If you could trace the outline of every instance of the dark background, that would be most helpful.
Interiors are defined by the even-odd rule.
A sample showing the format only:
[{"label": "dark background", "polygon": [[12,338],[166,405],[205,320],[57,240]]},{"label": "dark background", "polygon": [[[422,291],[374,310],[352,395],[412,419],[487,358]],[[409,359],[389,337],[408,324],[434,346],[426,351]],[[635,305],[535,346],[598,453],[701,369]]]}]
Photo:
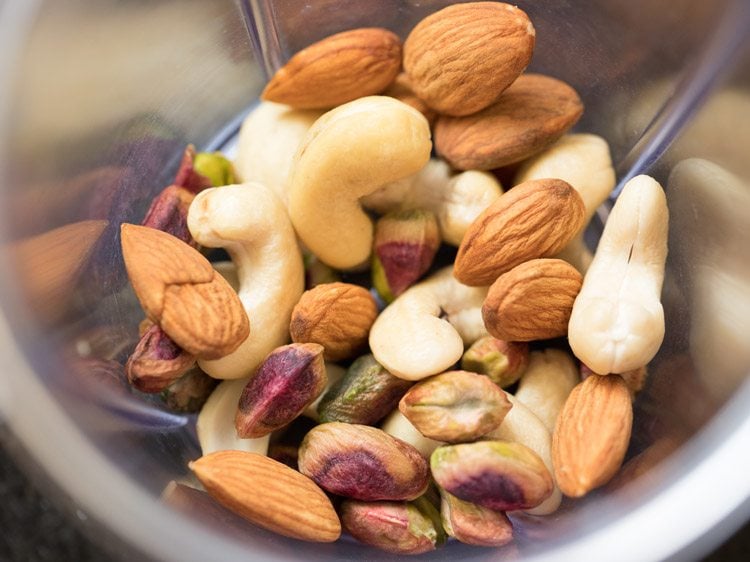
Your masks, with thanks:
[{"label": "dark background", "polygon": [[[72,519],[76,516],[85,521],[84,513],[68,514],[60,511],[36,486],[27,479],[4,448],[0,447],[0,562],[52,562],[69,561],[84,562],[113,560],[112,556],[86,538]],[[750,522],[716,551],[703,560],[707,562],[744,562],[750,559]]]}]

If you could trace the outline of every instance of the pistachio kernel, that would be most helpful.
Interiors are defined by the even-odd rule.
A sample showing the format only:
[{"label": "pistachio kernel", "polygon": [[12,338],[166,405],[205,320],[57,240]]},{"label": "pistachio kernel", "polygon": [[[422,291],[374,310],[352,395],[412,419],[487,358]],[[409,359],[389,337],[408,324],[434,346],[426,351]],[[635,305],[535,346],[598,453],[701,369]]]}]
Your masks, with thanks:
[{"label": "pistachio kernel", "polygon": [[443,527],[448,535],[455,538],[462,543],[477,546],[498,547],[506,544],[513,540],[513,527],[508,517],[503,512],[491,510],[473,503],[462,500],[440,488],[441,502],[441,514]]},{"label": "pistachio kernel", "polygon": [[216,187],[236,184],[236,178],[233,166],[231,162],[219,152],[207,153],[203,152],[195,155],[193,163],[193,168],[194,172],[203,176],[208,179],[212,186]]},{"label": "pistachio kernel", "polygon": [[486,375],[498,386],[505,388],[517,382],[523,374],[529,364],[529,344],[524,342],[509,342],[489,336],[485,336],[475,341],[464,354],[461,360],[462,369]]}]

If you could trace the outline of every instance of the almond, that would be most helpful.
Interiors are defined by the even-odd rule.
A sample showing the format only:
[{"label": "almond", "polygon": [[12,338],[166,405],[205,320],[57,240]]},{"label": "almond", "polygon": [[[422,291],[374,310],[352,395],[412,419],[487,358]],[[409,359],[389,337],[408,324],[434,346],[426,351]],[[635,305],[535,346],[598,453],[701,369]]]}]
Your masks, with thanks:
[{"label": "almond", "polygon": [[559,259],[534,259],[521,264],[499,277],[490,288],[482,309],[482,314],[486,328],[491,335],[502,340],[524,342],[559,337],[567,334],[567,328],[574,301],[581,287],[583,277],[571,264]]},{"label": "almond", "polygon": [[388,96],[395,98],[404,103],[420,111],[428,121],[432,125],[437,117],[437,113],[431,108],[420,98],[416,94],[411,84],[411,80],[406,73],[401,72],[394,81],[382,94]]},{"label": "almond", "polygon": [[553,435],[552,452],[555,478],[562,492],[569,497],[580,497],[592,490],[607,483],[617,472],[623,461],[631,435],[633,414],[630,391],[622,378],[617,375],[592,375],[576,386],[567,399],[558,417]]},{"label": "almond", "polygon": [[535,29],[525,12],[509,4],[494,2],[471,2],[447,7],[425,18],[410,33],[404,44],[404,69],[409,76],[415,93],[431,107],[441,113],[456,116],[469,115],[490,106],[500,95],[523,71],[530,62],[535,42]]},{"label": "almond", "polygon": [[247,315],[236,293],[221,275],[215,272],[208,260],[188,244],[169,234],[149,227],[123,224],[121,228],[122,250],[126,268],[133,288],[148,318],[160,326],[177,345],[189,353],[201,358],[215,359],[231,353],[248,337],[250,329]]},{"label": "almond", "polygon": [[553,256],[563,248],[583,226],[585,209],[582,199],[575,189],[566,182],[556,179],[540,179],[527,181],[507,191],[485,210],[469,227],[459,248],[454,267],[454,275],[461,283],[472,286],[483,286],[492,284],[500,275],[528,260]]},{"label": "almond", "polygon": [[362,28],[343,32],[330,36],[298,52],[283,67],[277,71],[266,86],[261,96],[263,100],[286,104],[299,109],[321,109],[330,108],[361,97],[380,93],[390,85],[399,73],[401,65],[401,41],[396,35],[386,29],[376,28]]},{"label": "almond", "polygon": [[435,147],[438,153],[453,166],[461,170],[489,170],[519,162],[539,152],[557,140],[577,122],[583,111],[583,105],[575,90],[560,80],[538,74],[527,74],[519,77],[499,98],[496,103],[479,112],[466,117],[440,116],[435,124],[434,135]]},{"label": "almond", "polygon": [[324,358],[329,361],[336,361],[353,357],[366,346],[370,329],[378,313],[375,301],[371,294],[363,287],[347,283],[335,282],[319,285],[305,292],[293,310],[290,326],[292,341],[299,343],[317,343],[325,347]]},{"label": "almond", "polygon": [[232,450],[212,453],[190,463],[190,467],[208,492],[216,501],[254,524],[285,536],[312,542],[333,542],[339,538],[341,531],[339,519],[328,497],[312,480],[283,464],[260,454]]}]

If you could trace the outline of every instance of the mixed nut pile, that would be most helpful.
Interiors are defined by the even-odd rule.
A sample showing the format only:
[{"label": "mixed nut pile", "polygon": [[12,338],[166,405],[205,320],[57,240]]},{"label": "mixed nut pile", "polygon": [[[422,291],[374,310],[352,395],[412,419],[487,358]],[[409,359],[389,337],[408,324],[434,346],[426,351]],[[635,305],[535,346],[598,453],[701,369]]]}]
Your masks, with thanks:
[{"label": "mixed nut pile", "polygon": [[[668,215],[663,191],[655,180],[641,175],[627,183],[611,212],[594,256],[583,243],[582,232],[615,185],[607,142],[590,134],[567,134],[584,110],[575,90],[556,78],[525,73],[535,44],[535,29],[524,11],[504,3],[480,2],[450,6],[423,19],[403,42],[387,29],[357,29],[333,35],[299,52],[273,76],[242,128],[236,161],[187,149],[177,180],[157,197],[142,225],[122,224],[122,248],[129,277],[146,315],[141,341],[126,366],[130,382],[142,392],[164,392],[168,403],[187,411],[200,409],[196,428],[204,455],[190,465],[204,489],[220,503],[254,523],[283,535],[310,541],[335,541],[343,530],[361,542],[393,552],[413,554],[434,550],[449,536],[471,545],[501,546],[513,541],[513,517],[521,511],[536,517],[554,513],[564,496],[580,497],[610,481],[622,464],[630,439],[633,399],[665,334],[660,296],[665,266]],[[198,249],[223,248],[232,263],[210,263]],[[304,417],[310,420],[300,443],[287,438]],[[369,272],[372,290],[350,281]],[[514,185],[504,193],[497,176],[512,177]],[[450,266],[438,267],[439,255],[456,255]]]}]

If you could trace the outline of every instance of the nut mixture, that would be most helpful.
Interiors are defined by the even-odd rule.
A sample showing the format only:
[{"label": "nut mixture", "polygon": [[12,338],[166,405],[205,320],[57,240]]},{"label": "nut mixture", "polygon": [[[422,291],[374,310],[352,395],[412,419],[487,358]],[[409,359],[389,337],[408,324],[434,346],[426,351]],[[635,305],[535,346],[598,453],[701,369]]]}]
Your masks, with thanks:
[{"label": "nut mixture", "polygon": [[[478,2],[452,5],[423,19],[403,41],[388,30],[373,28],[344,31],[299,51],[272,77],[242,129],[236,162],[188,148],[175,181],[156,198],[142,225],[122,224],[122,249],[130,281],[148,319],[126,369],[132,386],[143,392],[162,392],[167,404],[184,411],[198,411],[197,430],[204,455],[189,465],[200,484],[216,501],[258,526],[301,540],[331,542],[345,532],[360,542],[394,553],[416,554],[434,550],[451,538],[470,545],[500,547],[514,541],[513,518],[553,514],[564,495],[576,499],[609,482],[619,472],[630,438],[634,398],[665,335],[660,297],[666,256],[668,211],[661,186],[642,175],[626,184],[610,215],[594,255],[583,245],[582,232],[615,185],[607,143],[596,135],[568,133],[584,111],[576,90],[556,78],[526,73],[537,36],[525,12],[502,2]],[[514,165],[516,182],[505,191],[492,171]],[[289,437],[300,416],[315,420],[300,442]],[[200,252],[223,247],[233,262],[212,264]]]}]

